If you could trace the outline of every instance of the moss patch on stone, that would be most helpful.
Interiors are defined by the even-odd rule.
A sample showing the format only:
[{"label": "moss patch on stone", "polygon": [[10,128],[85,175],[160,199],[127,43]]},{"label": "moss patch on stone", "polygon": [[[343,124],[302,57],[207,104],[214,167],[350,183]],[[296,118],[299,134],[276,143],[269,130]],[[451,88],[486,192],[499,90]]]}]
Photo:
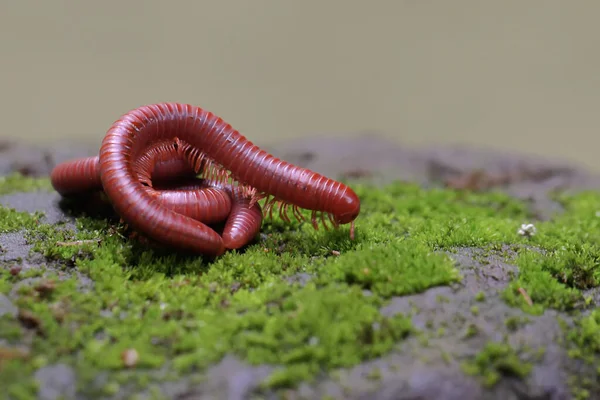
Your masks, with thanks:
[{"label": "moss patch on stone", "polygon": [[3,176],[0,176],[0,195],[4,195],[16,192],[28,192],[40,190],[44,190],[49,191],[53,189],[49,179],[32,177],[24,176],[16,172],[11,174]]},{"label": "moss patch on stone", "polygon": [[19,212],[12,208],[0,207],[0,234],[4,233],[15,232],[22,229],[33,229],[38,223],[43,215],[40,213],[31,214],[26,212]]},{"label": "moss patch on stone", "polygon": [[487,387],[491,387],[498,383],[498,382],[503,375],[520,378],[524,378],[531,372],[532,366],[529,362],[525,362],[511,346],[505,343],[489,342],[484,347],[473,359],[468,361],[463,364],[463,370],[470,375],[481,377],[484,385]]},{"label": "moss patch on stone", "polygon": [[[516,262],[519,267],[520,275],[510,286],[504,295],[510,304],[519,305],[529,312],[540,314],[546,306],[559,310],[572,310],[586,301],[582,292],[600,285],[600,193],[587,191],[574,196],[557,195],[566,211],[552,220],[536,224],[538,234],[528,240],[531,248],[522,250]],[[527,305],[523,296],[519,294],[518,288],[524,288],[534,302],[533,306]]]},{"label": "moss patch on stone", "polygon": [[[362,212],[356,224],[356,239],[350,241],[347,226],[335,231],[313,230],[309,223],[286,223],[277,216],[264,222],[261,238],[243,251],[229,253],[215,260],[186,256],[131,240],[125,228],[113,219],[77,215],[75,230],[39,222],[40,215],[31,215],[0,207],[0,233],[25,228],[25,237],[34,245],[32,251],[45,255],[47,263],[31,284],[31,277],[10,270],[10,265],[0,267],[0,292],[7,295],[20,287],[12,298],[20,313],[2,316],[0,334],[8,350],[27,341],[30,345],[27,354],[0,361],[0,385],[15,398],[26,398],[36,393],[35,370],[51,363],[66,363],[77,371],[81,393],[111,395],[135,373],[137,385],[144,386],[161,371],[160,379],[174,379],[185,374],[199,374],[229,353],[253,365],[266,364],[275,368],[263,385],[270,388],[288,387],[323,376],[336,368],[350,367],[387,354],[402,345],[405,339],[418,334],[408,315],[383,316],[379,310],[392,297],[419,293],[432,287],[460,282],[460,275],[453,260],[441,250],[465,247],[499,248],[508,244],[519,252],[516,262],[521,271],[503,294],[508,303],[539,315],[547,306],[564,312],[580,307],[584,290],[599,285],[600,227],[600,195],[589,193],[561,198],[567,211],[555,220],[537,224],[538,234],[530,238],[518,235],[519,226],[531,218],[526,205],[501,193],[478,194],[459,191],[421,188],[413,184],[396,183],[380,189],[361,184],[353,185],[362,201]],[[504,372],[524,378],[531,368],[520,364],[509,345],[489,344],[478,356],[466,363],[468,372],[480,375],[492,386]],[[0,194],[26,188],[47,188],[48,180],[30,180],[22,184],[12,178],[0,181]],[[577,342],[577,348],[598,351],[592,339]],[[92,285],[83,289],[75,270],[91,279]],[[580,325],[587,333],[595,330],[594,320]],[[524,289],[534,303],[528,305],[519,289]],[[109,371],[100,385],[97,375]],[[484,300],[483,294],[476,294],[478,302]]]}]

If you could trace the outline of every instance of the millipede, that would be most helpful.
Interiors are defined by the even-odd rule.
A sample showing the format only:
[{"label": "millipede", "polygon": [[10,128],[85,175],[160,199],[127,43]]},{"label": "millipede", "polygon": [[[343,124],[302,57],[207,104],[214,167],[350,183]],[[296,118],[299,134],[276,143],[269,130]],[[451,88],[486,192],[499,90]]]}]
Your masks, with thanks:
[{"label": "millipede", "polygon": [[[159,103],[136,108],[124,114],[110,126],[101,144],[98,156],[67,161],[56,166],[51,173],[51,182],[57,192],[66,197],[93,190],[103,190],[112,206],[122,220],[141,234],[167,245],[205,255],[219,256],[229,249],[239,248],[248,243],[260,229],[263,216],[272,215],[273,209],[279,206],[279,213],[283,220],[290,221],[287,213],[290,206],[296,219],[305,220],[299,209],[310,210],[312,226],[317,230],[319,223],[327,229],[327,220],[335,227],[350,224],[350,237],[354,238],[354,222],[360,212],[360,199],[349,186],[310,170],[284,161],[259,148],[218,116],[199,107],[180,103]],[[226,225],[222,237],[206,224],[226,219]],[[264,209],[258,204],[264,199]]]}]

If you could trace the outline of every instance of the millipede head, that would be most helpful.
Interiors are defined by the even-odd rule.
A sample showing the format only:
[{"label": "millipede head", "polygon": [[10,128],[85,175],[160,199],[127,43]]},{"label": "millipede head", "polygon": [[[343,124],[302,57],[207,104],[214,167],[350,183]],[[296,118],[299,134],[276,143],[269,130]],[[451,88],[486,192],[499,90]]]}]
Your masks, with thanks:
[{"label": "millipede head", "polygon": [[347,189],[340,198],[336,200],[335,205],[335,209],[331,213],[336,223],[341,225],[351,223],[357,218],[360,212],[360,201],[358,197],[352,189],[348,188]]}]

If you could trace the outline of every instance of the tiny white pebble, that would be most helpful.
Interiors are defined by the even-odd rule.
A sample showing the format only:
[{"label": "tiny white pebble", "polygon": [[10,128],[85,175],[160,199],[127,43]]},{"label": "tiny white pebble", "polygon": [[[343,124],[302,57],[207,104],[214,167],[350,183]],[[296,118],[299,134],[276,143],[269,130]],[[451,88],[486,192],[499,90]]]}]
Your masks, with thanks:
[{"label": "tiny white pebble", "polygon": [[136,365],[139,359],[139,355],[137,351],[134,349],[128,349],[122,352],[122,359],[125,366],[130,368]]},{"label": "tiny white pebble", "polygon": [[530,237],[536,234],[536,229],[534,225],[532,224],[522,224],[518,232],[519,235],[524,236]]}]

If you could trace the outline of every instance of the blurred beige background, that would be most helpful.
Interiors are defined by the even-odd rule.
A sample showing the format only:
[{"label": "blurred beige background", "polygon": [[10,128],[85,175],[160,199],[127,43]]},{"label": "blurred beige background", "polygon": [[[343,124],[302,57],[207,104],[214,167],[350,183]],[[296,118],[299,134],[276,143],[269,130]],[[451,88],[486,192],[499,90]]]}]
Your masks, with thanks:
[{"label": "blurred beige background", "polygon": [[66,138],[99,144],[108,126],[123,113],[142,104],[164,101],[189,102],[215,112],[257,144],[264,145],[302,135],[329,134],[352,135],[363,130],[376,131],[414,146],[430,143],[465,143],[555,156],[600,170],[599,146],[600,110],[600,1],[518,0],[491,1],[441,0],[230,0],[198,1],[154,0],[53,1],[3,0],[0,4],[1,85],[0,114],[2,123],[0,138],[15,138],[40,143]]}]

